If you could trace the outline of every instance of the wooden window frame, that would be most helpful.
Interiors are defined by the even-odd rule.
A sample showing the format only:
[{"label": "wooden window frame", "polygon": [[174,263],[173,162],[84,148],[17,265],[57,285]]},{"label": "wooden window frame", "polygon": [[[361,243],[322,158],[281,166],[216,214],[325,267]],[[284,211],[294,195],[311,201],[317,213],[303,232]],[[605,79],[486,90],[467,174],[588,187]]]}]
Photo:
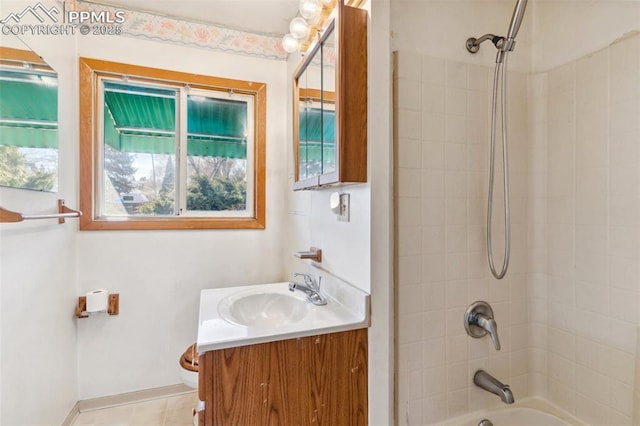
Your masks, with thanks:
[{"label": "wooden window frame", "polygon": [[[84,213],[80,220],[80,230],[167,230],[190,229],[264,229],[266,225],[265,205],[266,201],[266,84],[262,83],[207,76],[80,57],[79,62],[80,72],[80,208]],[[253,96],[254,100],[254,193],[252,217],[236,217],[152,216],[106,218],[97,216],[98,189],[101,172],[98,154],[101,148],[101,140],[98,117],[99,105],[99,76],[134,76],[140,80],[148,80],[156,83],[161,82],[187,84],[191,87],[205,89],[231,89],[235,92]]]}]

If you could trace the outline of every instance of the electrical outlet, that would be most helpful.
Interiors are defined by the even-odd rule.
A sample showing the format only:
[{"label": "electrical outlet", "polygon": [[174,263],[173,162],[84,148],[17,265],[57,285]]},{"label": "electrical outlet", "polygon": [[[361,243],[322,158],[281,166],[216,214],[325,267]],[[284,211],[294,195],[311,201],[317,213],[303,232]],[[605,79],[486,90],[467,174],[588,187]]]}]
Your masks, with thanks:
[{"label": "electrical outlet", "polygon": [[340,201],[340,207],[337,216],[338,221],[349,222],[350,220],[350,194],[340,194],[339,203]]}]

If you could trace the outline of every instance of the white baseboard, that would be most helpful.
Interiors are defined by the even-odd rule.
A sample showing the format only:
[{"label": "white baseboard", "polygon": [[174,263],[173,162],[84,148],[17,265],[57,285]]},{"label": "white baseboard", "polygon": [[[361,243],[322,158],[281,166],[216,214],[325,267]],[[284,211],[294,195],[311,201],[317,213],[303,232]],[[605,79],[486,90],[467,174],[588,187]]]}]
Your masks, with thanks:
[{"label": "white baseboard", "polygon": [[80,412],[79,407],[79,402],[76,402],[63,422],[61,426],[71,426],[76,419]]},{"label": "white baseboard", "polygon": [[[115,395],[84,400],[79,401],[74,408],[79,412],[83,412],[140,402],[150,400],[183,394],[197,391],[183,384],[176,384],[162,387],[143,390]],[[62,426],[67,426],[66,423]]]}]

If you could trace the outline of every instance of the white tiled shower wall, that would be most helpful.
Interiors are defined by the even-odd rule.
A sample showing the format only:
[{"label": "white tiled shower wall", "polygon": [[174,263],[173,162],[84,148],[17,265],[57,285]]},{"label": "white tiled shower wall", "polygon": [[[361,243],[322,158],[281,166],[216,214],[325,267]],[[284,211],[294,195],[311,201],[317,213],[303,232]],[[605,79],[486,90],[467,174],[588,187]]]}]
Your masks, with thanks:
[{"label": "white tiled shower wall", "polygon": [[[490,86],[493,75],[492,69],[403,51],[398,53],[396,201],[398,205],[397,236],[398,286],[398,411],[401,424],[424,424],[434,422],[483,407],[494,402],[494,397],[475,388],[470,379],[476,370],[483,368],[510,385],[519,396],[528,394],[527,313],[526,297],[527,247],[527,79],[524,73],[509,73],[511,99],[509,111],[513,138],[510,148],[512,197],[511,202],[513,242],[510,275],[502,281],[492,280],[486,263],[484,230],[486,202]],[[502,350],[496,353],[488,338],[473,340],[466,335],[463,325],[464,309],[475,300],[488,300],[493,307],[498,321]],[[502,263],[503,232],[499,224],[502,206],[501,196],[496,196],[495,249],[497,263]]]},{"label": "white tiled shower wall", "polygon": [[[400,424],[426,424],[501,402],[496,397],[473,387],[472,374],[481,367],[512,386],[516,399],[531,395],[543,396],[591,424],[634,424],[634,396],[638,398],[636,334],[640,313],[640,38],[637,34],[595,53],[545,72],[529,75],[510,73],[510,141],[513,261],[507,279],[498,282],[489,276],[485,258],[484,235],[490,85],[491,69],[405,52],[398,54],[397,231],[398,293],[398,413]],[[489,300],[496,312],[503,349],[495,353],[487,339],[476,340],[465,335],[461,315],[467,305],[477,299]]]},{"label": "white tiled shower wall", "polygon": [[532,77],[530,102],[533,106],[531,149],[535,163],[531,176],[531,210],[538,213],[531,222],[530,245],[540,254],[531,260],[531,292],[532,340],[531,361],[536,377],[534,393],[546,396],[561,407],[592,424],[633,425],[633,407],[637,330],[640,314],[640,36],[635,35],[589,55]]}]

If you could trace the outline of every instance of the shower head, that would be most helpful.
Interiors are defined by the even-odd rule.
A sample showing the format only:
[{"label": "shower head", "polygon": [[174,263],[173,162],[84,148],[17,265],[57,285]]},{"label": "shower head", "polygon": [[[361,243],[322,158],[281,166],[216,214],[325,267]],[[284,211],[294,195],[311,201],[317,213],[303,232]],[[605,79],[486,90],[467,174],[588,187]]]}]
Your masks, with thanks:
[{"label": "shower head", "polygon": [[514,47],[515,43],[515,39],[518,32],[520,28],[525,11],[527,2],[527,0],[517,0],[517,3],[515,7],[509,28],[504,45],[504,47],[502,50],[512,51]]}]

